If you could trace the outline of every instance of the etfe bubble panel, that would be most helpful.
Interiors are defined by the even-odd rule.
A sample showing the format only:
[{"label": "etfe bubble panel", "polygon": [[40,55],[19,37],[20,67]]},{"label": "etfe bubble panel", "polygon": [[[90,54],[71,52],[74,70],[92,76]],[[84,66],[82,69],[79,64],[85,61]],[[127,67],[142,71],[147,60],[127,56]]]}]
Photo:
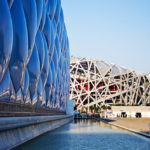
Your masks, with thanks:
[{"label": "etfe bubble panel", "polygon": [[24,104],[33,105],[44,107],[54,108],[60,110],[65,110],[66,100],[69,99],[70,78],[69,69],[70,59],[68,39],[66,29],[64,22],[64,18],[63,11],[61,7],[61,0],[0,0],[0,101],[7,101]]}]

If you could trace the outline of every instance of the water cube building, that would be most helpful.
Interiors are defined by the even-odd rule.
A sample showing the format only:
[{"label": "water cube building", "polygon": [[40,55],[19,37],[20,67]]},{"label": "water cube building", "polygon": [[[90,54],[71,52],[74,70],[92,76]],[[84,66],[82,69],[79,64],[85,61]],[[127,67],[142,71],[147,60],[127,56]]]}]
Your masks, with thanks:
[{"label": "water cube building", "polygon": [[23,104],[33,106],[38,106],[44,108],[53,108],[58,110],[65,111],[66,104],[66,100],[69,99],[70,78],[69,67],[70,62],[69,45],[66,29],[64,22],[64,18],[63,11],[61,5],[61,0],[1,0],[0,3],[0,71],[0,103],[5,102],[10,102],[19,104]]}]

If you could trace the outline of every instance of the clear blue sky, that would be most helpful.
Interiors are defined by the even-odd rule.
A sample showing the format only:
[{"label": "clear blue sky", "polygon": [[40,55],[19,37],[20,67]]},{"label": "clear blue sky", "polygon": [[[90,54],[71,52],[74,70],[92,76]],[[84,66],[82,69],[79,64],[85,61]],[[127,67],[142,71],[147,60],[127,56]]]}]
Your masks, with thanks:
[{"label": "clear blue sky", "polygon": [[86,57],[94,59],[102,60],[130,68],[142,73],[150,72],[150,0],[62,0],[62,5],[64,13],[66,25],[70,43],[70,49],[71,55],[82,57]]}]

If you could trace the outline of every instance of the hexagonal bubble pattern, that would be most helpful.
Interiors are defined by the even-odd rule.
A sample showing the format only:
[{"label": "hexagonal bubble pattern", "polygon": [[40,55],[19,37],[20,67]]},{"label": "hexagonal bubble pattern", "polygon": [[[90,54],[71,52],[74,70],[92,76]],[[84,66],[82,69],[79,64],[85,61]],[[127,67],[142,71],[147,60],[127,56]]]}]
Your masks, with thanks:
[{"label": "hexagonal bubble pattern", "polygon": [[69,99],[69,88],[70,84],[69,80],[70,76],[69,66],[70,62],[69,47],[67,34],[66,29],[64,22],[64,17],[63,12],[61,6],[61,0],[1,0],[0,3],[0,68],[0,101],[8,101],[16,103],[26,104],[39,106],[46,107],[55,108],[59,110],[65,110],[66,100]]}]

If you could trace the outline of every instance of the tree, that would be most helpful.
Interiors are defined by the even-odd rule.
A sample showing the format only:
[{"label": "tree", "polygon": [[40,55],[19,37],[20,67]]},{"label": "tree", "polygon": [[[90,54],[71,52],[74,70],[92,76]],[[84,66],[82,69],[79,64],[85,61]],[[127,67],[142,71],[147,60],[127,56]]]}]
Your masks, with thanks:
[{"label": "tree", "polygon": [[146,106],[150,106],[150,103],[147,103]]},{"label": "tree", "polygon": [[111,110],[111,107],[109,106],[107,106],[107,109]]},{"label": "tree", "polygon": [[95,111],[96,113],[100,113],[101,111],[101,109],[98,105],[96,108],[95,106]]},{"label": "tree", "polygon": [[82,113],[87,113],[87,107],[83,106],[82,105],[81,112]]},{"label": "tree", "polygon": [[106,109],[108,108],[104,105],[102,105],[101,108],[105,110]]},{"label": "tree", "polygon": [[93,114],[94,108],[94,106],[93,105],[89,107],[90,110]]}]

